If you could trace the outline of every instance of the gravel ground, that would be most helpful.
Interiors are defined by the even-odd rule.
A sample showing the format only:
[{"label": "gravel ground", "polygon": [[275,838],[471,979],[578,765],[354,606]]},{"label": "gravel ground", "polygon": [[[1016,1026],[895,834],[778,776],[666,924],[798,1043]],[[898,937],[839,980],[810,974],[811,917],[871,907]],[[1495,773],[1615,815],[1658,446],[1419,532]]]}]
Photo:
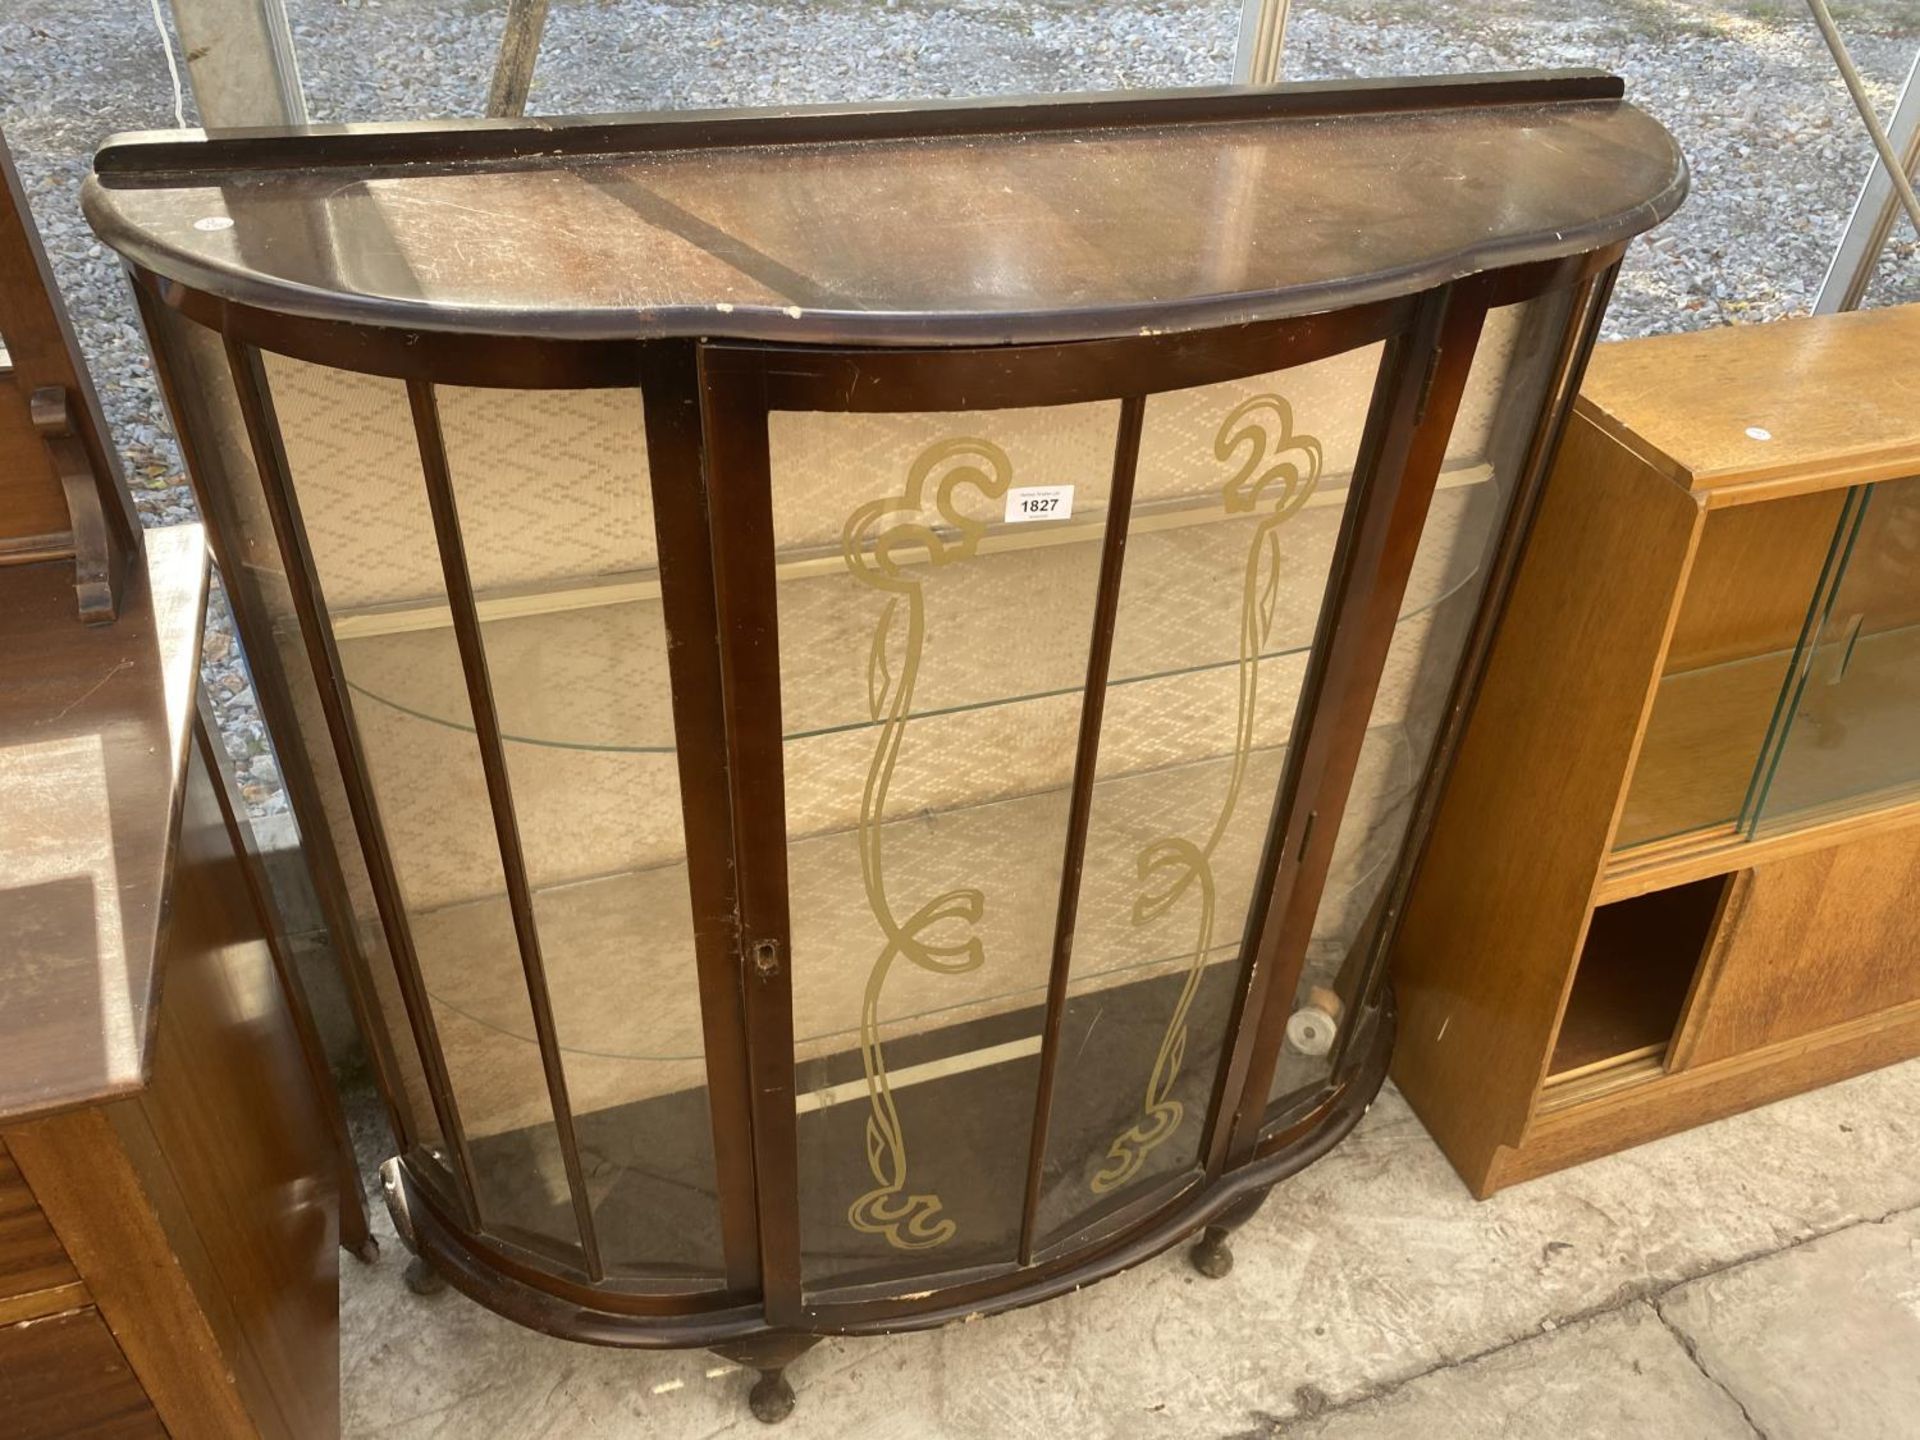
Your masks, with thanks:
[{"label": "gravel ground", "polygon": [[[1776,318],[1809,305],[1873,152],[1811,21],[1797,0],[1568,0],[1550,5],[1510,0],[1296,0],[1285,63],[1289,79],[1596,64],[1625,75],[1630,96],[1674,130],[1693,165],[1694,193],[1674,220],[1630,250],[1606,332],[1626,336]],[[1238,3],[1050,3],[1046,0],[839,0],[810,4],[715,3],[711,0],[554,0],[529,110],[558,113],[1222,83],[1230,79]],[[173,99],[153,17],[142,0],[0,0],[0,114],[148,524],[176,523],[194,514],[124,282],[79,215],[76,195],[92,148],[110,132],[172,125]],[[312,117],[319,122],[478,114],[498,41],[505,4],[482,0],[288,0]],[[217,594],[208,645],[208,676],[249,804],[261,815],[286,809],[248,681]],[[1855,57],[1885,115],[1920,41],[1920,7],[1911,0],[1858,0],[1839,11]],[[1885,255],[1868,303],[1920,300],[1920,247],[1903,224]]]}]

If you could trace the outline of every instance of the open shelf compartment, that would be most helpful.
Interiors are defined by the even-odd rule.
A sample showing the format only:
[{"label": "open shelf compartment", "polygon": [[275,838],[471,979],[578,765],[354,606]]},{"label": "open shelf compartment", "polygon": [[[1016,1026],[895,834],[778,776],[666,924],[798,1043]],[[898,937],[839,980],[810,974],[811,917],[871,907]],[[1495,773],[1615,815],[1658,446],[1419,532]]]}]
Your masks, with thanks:
[{"label": "open shelf compartment", "polygon": [[1577,966],[1550,1063],[1547,1083],[1551,1088],[1593,1082],[1599,1077],[1621,1079],[1659,1072],[1683,1018],[1695,980],[1713,940],[1732,876],[1715,876],[1600,906],[1594,912]]}]

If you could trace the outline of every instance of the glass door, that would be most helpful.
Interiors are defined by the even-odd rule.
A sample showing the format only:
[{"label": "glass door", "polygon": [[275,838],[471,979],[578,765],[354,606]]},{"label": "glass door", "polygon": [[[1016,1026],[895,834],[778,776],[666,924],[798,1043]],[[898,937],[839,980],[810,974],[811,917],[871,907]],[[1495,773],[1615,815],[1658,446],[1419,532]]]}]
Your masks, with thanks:
[{"label": "glass door", "polygon": [[1838,817],[1865,808],[1897,805],[1920,797],[1920,476],[1860,487],[1848,495],[1833,540],[1827,585],[1815,596],[1803,637],[1781,692],[1769,746],[1758,767],[1747,809],[1749,834],[1762,835]]},{"label": "glass door", "polygon": [[[701,361],[733,759],[765,1275],[770,1313],[854,1291],[1005,1274],[1157,1210],[1219,1162],[1217,1100],[1255,950],[1277,887],[1304,846],[1295,758],[1324,684],[1351,706],[1366,662],[1338,667],[1334,603],[1372,594],[1377,573],[1400,605],[1412,557],[1386,550],[1387,531],[1421,526],[1443,454],[1410,444],[1433,333],[1405,334],[1419,307],[1401,303],[1194,343],[881,354],[704,346]],[[1326,742],[1313,783],[1344,791],[1354,759]],[[1455,334],[1471,356],[1475,314]]]}]

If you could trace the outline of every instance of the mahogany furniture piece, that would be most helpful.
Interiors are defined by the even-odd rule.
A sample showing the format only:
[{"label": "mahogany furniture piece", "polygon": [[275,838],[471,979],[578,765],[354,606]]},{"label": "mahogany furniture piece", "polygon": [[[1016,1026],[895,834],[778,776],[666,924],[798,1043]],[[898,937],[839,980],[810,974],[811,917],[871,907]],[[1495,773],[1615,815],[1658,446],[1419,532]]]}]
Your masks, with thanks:
[{"label": "mahogany furniture piece", "polygon": [[1920,409],[1920,306],[1599,346],[1535,527],[1394,953],[1402,1026],[1394,1078],[1476,1194],[1920,1053]]},{"label": "mahogany furniture piece", "polygon": [[100,417],[99,404],[60,303],[5,137],[0,134],[0,461],[0,568],[64,560],[71,572],[79,615],[89,623],[107,623],[117,614],[120,593],[140,554],[139,525]]},{"label": "mahogany furniture piece", "polygon": [[101,151],[85,202],[95,229],[127,258],[307,840],[332,863],[321,889],[350,967],[402,1151],[386,1174],[398,1228],[429,1265],[485,1305],[556,1335],[629,1346],[707,1345],[760,1371],[755,1413],[786,1413],[785,1365],[819,1335],[920,1328],[1069,1291],[1204,1230],[1202,1269],[1225,1273],[1228,1229],[1354,1124],[1382,1080],[1393,1028],[1380,963],[1482,633],[1627,240],[1680,202],[1686,171],[1669,136],[1597,74],[1013,103],[120,140]]},{"label": "mahogany furniture piece", "polygon": [[153,532],[142,540],[9,162],[0,212],[0,664],[0,1432],[12,1440],[80,1434],[308,1438],[337,1430],[337,1186],[353,1182],[338,1112],[299,989],[277,946],[260,873],[220,747],[194,705],[209,557],[198,525]]}]

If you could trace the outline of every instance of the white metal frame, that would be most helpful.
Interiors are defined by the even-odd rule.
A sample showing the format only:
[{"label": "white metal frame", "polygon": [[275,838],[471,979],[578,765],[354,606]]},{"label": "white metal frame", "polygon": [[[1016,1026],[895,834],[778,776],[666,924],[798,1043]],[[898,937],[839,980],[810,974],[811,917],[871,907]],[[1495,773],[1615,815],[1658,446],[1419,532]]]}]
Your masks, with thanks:
[{"label": "white metal frame", "polygon": [[[1877,261],[1896,222],[1900,198],[1886,166],[1877,156],[1870,168],[1812,308],[1816,315],[1857,309],[1872,278]],[[1886,132],[1910,176],[1920,170],[1920,53],[1918,51]]]},{"label": "white metal frame", "polygon": [[213,129],[306,124],[308,116],[284,0],[171,0],[175,26],[185,53],[187,73],[204,128]]},{"label": "white metal frame", "polygon": [[1291,0],[1243,0],[1242,17],[1235,59],[1234,80],[1236,84],[1271,85],[1280,81],[1287,23],[1289,16]]}]

